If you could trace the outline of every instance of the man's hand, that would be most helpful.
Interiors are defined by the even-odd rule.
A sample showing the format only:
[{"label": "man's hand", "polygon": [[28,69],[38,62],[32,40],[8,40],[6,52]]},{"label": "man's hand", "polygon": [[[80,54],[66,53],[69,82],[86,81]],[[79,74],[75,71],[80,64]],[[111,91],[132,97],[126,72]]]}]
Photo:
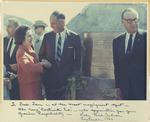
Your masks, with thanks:
[{"label": "man's hand", "polygon": [[7,74],[8,72],[10,80],[12,80],[16,78],[17,76],[17,75],[13,73],[8,71]]},{"label": "man's hand", "polygon": [[46,96],[45,89],[44,85],[42,83],[42,95],[44,100],[46,100]]},{"label": "man's hand", "polygon": [[10,79],[8,78],[3,78],[4,82],[4,86],[8,85],[10,81]]},{"label": "man's hand", "polygon": [[17,71],[17,64],[10,64],[10,66],[13,71]]},{"label": "man's hand", "polygon": [[44,66],[46,68],[51,68],[52,64],[45,59],[42,59],[42,62],[40,62],[42,66]]},{"label": "man's hand", "polygon": [[121,99],[122,101],[122,96],[121,89],[119,88],[117,88],[117,95],[120,101]]}]

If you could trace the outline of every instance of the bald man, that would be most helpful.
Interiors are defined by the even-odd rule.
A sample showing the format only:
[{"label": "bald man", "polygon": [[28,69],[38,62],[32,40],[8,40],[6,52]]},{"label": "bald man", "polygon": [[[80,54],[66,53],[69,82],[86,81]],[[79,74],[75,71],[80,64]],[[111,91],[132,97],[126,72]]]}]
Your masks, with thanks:
[{"label": "bald man", "polygon": [[145,30],[138,29],[140,20],[137,11],[132,8],[128,8],[122,12],[121,19],[121,21],[126,30],[126,32],[120,35],[113,40],[113,54],[114,64],[115,80],[117,91],[117,95],[119,99],[128,100],[145,100],[146,98],[146,40],[147,34]]}]

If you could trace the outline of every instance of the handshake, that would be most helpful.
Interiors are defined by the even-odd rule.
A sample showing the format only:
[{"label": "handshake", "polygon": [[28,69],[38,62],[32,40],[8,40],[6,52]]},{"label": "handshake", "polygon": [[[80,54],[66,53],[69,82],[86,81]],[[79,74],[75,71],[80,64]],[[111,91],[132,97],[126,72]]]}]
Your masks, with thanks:
[{"label": "handshake", "polygon": [[42,62],[40,62],[43,67],[46,68],[51,68],[52,64],[45,59],[42,59]]}]

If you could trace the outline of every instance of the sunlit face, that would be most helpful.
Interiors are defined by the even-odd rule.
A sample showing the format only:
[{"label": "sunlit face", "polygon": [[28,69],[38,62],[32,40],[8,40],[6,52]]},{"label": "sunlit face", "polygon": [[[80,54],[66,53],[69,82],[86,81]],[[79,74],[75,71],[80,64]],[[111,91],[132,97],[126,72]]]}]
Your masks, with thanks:
[{"label": "sunlit face", "polygon": [[44,31],[43,28],[44,27],[39,26],[35,26],[35,28],[34,29],[36,34],[39,35]]},{"label": "sunlit face", "polygon": [[59,33],[63,31],[64,29],[64,20],[58,20],[56,16],[52,15],[50,18],[50,23],[52,30],[53,28],[54,33]]},{"label": "sunlit face", "polygon": [[14,37],[14,34],[17,27],[12,23],[10,22],[8,22],[6,28],[6,32],[7,30],[8,37]]},{"label": "sunlit face", "polygon": [[128,11],[126,12],[125,12],[122,20],[121,21],[124,26],[129,34],[133,34],[138,30],[139,22],[132,21],[130,24],[125,20],[130,20],[128,19],[134,20],[139,19],[139,17],[137,13],[136,12]]},{"label": "sunlit face", "polygon": [[33,31],[29,30],[26,32],[25,39],[23,42],[23,45],[28,48],[31,47],[32,43],[33,45],[33,39],[32,32]]}]

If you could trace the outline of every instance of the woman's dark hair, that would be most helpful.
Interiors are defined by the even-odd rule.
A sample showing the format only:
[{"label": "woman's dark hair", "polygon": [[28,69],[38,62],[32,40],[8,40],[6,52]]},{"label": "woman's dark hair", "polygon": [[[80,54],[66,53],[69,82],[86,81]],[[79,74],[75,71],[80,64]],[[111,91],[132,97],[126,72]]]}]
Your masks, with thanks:
[{"label": "woman's dark hair", "polygon": [[27,31],[31,29],[26,25],[22,25],[18,27],[15,32],[14,36],[15,40],[15,44],[22,45],[24,40],[25,40],[25,36]]}]

